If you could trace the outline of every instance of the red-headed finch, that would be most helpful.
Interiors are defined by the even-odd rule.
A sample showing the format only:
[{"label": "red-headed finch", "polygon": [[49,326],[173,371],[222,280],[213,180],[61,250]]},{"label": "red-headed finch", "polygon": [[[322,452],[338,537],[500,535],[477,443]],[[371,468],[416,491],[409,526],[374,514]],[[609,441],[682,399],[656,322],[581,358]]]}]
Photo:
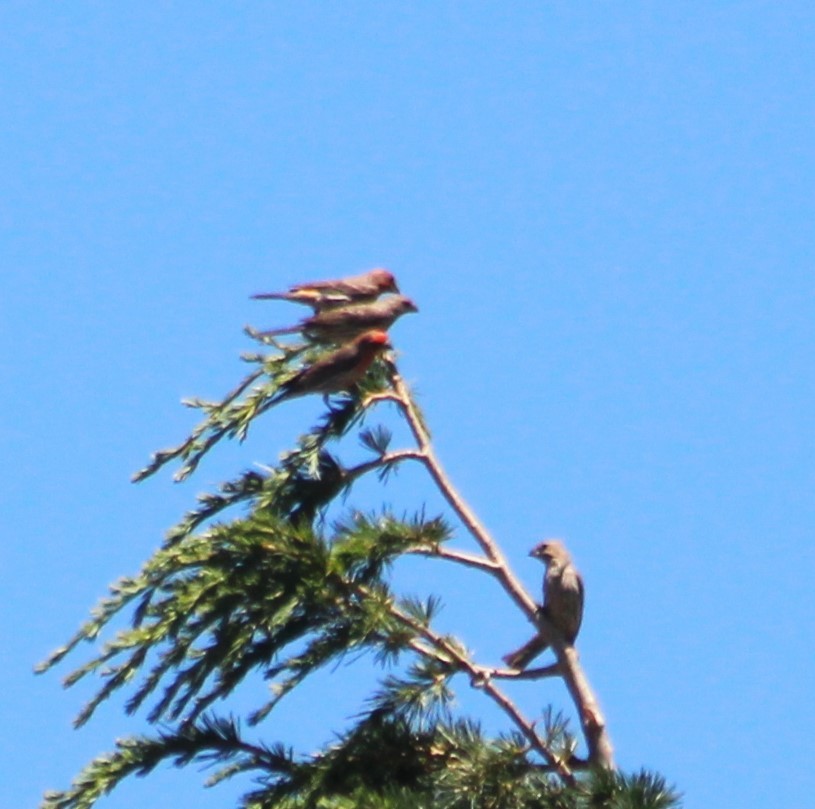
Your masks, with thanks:
[{"label": "red-headed finch", "polygon": [[285,300],[309,305],[318,312],[352,303],[361,303],[373,301],[382,294],[390,292],[395,293],[399,292],[395,277],[391,272],[383,268],[376,268],[365,273],[340,279],[310,282],[294,285],[284,292],[262,293],[252,295],[252,299],[270,299]]},{"label": "red-headed finch", "polygon": [[373,330],[386,331],[402,314],[419,311],[416,305],[407,297],[395,294],[377,302],[343,306],[339,308],[321,311],[293,326],[260,332],[264,336],[273,336],[300,332],[309,339],[316,342],[342,343],[353,339],[364,332]]},{"label": "red-headed finch", "polygon": [[[570,556],[563,543],[558,540],[548,540],[540,543],[530,552],[530,556],[541,560],[546,566],[543,582],[543,595],[544,601],[541,610],[545,616],[560,633],[567,644],[572,645],[577,636],[582,620],[584,597],[584,588],[581,576],[573,564]],[[503,658],[507,665],[515,669],[525,669],[532,660],[549,646],[549,641],[540,633],[534,637],[521,647]]]},{"label": "red-headed finch", "polygon": [[274,398],[273,403],[312,393],[319,393],[326,395],[351,389],[361,379],[374,361],[382,352],[391,348],[387,333],[380,330],[372,330],[359,335],[351,342],[329,353],[303,369],[280,387]]}]

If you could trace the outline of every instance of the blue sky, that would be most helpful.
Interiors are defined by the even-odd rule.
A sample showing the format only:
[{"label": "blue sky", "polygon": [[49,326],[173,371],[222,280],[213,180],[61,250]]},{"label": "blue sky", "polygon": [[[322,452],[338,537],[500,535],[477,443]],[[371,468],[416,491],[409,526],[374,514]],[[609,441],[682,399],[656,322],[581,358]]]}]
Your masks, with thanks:
[{"label": "blue sky", "polygon": [[[34,807],[44,789],[64,786],[86,761],[145,724],[112,701],[80,732],[69,726],[91,685],[62,691],[59,672],[34,678],[31,666],[68,637],[114,578],[135,571],[197,494],[253,462],[271,462],[318,413],[319,402],[290,403],[272,414],[243,447],[222,448],[180,487],[166,473],[136,487],[128,479],[154,449],[179,441],[194,422],[179,398],[222,395],[242,373],[243,324],[283,325],[300,310],[248,300],[249,293],[386,265],[422,310],[393,327],[403,373],[417,388],[447,469],[536,593],[541,569],[525,554],[541,537],[563,536],[585,576],[589,601],[578,648],[606,712],[621,766],[656,768],[685,793],[685,807],[806,805],[815,789],[811,763],[815,551],[813,489],[815,182],[815,11],[809,3],[359,3],[4,4],[0,12],[0,214],[3,398],[2,446],[5,537],[0,554],[3,620],[1,804]],[[416,560],[395,572],[408,591],[444,594],[443,627],[459,631],[483,661],[492,662],[526,635],[527,626],[490,583]],[[260,733],[311,747],[356,710],[369,672],[325,675]],[[178,807],[227,806],[238,785],[203,791],[195,769],[129,782],[99,806],[116,809],[155,798]],[[349,506],[442,507],[422,476],[408,472],[385,488],[361,486]],[[562,689],[552,683],[515,690],[530,713],[549,701],[564,705]],[[475,695],[461,701],[496,729],[499,720]],[[256,683],[238,697],[237,709],[258,703]]]}]

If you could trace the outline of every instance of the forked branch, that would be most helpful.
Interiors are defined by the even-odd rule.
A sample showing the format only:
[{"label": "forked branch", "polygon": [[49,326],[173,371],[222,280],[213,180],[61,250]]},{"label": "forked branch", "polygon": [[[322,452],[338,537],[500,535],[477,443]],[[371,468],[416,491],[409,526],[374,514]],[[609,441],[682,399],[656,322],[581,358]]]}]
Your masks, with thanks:
[{"label": "forked branch", "polygon": [[[550,643],[557,660],[556,671],[549,667],[524,674],[512,674],[504,670],[494,670],[497,676],[527,679],[561,674],[577,709],[588,751],[590,763],[609,769],[614,767],[613,750],[601,709],[580,663],[576,648],[564,643],[557,631],[540,612],[535,602],[515,576],[498,545],[466,502],[455,489],[436,456],[429,434],[407,386],[394,365],[390,363],[392,390],[371,396],[366,404],[376,401],[387,400],[395,402],[401,408],[417,444],[418,456],[446,500],[481,548],[486,558],[483,563],[478,558],[452,551],[442,551],[435,555],[473,567],[481,568],[494,576],[536,629],[543,625],[551,639]],[[485,690],[499,702],[507,697],[498,691],[493,695],[494,685],[487,676],[483,681]],[[510,702],[506,710],[517,710]]]},{"label": "forked branch", "polygon": [[477,665],[454,644],[391,603],[388,610],[398,621],[411,629],[427,641],[431,649],[417,641],[410,644],[417,653],[434,658],[443,657],[454,662],[458,668],[468,674],[475,685],[482,690],[503,710],[526,738],[532,747],[546,760],[548,765],[568,784],[574,784],[574,776],[568,764],[555,754],[543,739],[538,735],[533,724],[521,714],[516,705],[492,681],[490,672]]}]

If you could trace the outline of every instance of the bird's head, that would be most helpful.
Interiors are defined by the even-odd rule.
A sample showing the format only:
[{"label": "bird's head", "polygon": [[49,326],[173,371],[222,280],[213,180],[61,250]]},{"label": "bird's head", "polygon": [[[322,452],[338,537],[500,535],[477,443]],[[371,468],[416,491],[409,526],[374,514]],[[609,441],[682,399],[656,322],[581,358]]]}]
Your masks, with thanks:
[{"label": "bird's head", "polygon": [[568,554],[563,543],[555,539],[550,539],[542,542],[535,546],[530,552],[530,556],[538,559],[547,565],[554,560],[565,560],[569,558]]},{"label": "bird's head", "polygon": [[393,311],[399,315],[419,311],[415,303],[408,297],[401,295],[397,295],[392,300]]},{"label": "bird's head", "polygon": [[377,352],[383,351],[392,348],[387,332],[379,330],[373,330],[362,333],[355,341],[359,347],[365,349]]},{"label": "bird's head", "polygon": [[384,268],[376,268],[370,272],[370,276],[381,293],[389,292],[398,293],[399,291],[395,277],[390,271]]}]

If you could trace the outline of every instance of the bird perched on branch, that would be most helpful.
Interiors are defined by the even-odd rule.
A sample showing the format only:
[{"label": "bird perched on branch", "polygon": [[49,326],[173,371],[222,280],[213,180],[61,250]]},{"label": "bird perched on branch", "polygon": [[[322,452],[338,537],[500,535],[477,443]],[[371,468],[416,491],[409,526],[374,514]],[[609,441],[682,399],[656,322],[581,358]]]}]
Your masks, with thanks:
[{"label": "bird perched on branch", "polygon": [[260,336],[275,336],[300,332],[309,339],[316,342],[326,342],[341,343],[351,340],[366,331],[375,330],[386,331],[402,314],[419,311],[416,306],[407,296],[395,295],[376,302],[351,305],[323,311],[302,320],[297,325],[260,332]]},{"label": "bird perched on branch", "polygon": [[[557,540],[548,540],[538,544],[529,555],[542,561],[546,566],[543,582],[543,604],[540,611],[560,633],[567,644],[572,645],[577,636],[582,620],[584,597],[583,581],[563,543]],[[549,640],[541,633],[532,638],[520,648],[502,658],[513,669],[524,669],[541,653],[550,645]]]},{"label": "bird perched on branch", "polygon": [[399,290],[395,278],[391,272],[383,268],[377,268],[365,273],[340,279],[310,282],[294,285],[284,292],[262,293],[251,295],[253,299],[268,299],[285,300],[308,305],[317,313],[349,304],[375,301],[380,295],[390,292],[398,294]]},{"label": "bird perched on branch", "polygon": [[275,404],[283,400],[313,393],[330,394],[348,390],[360,381],[376,358],[383,352],[392,347],[386,332],[379,330],[372,330],[359,335],[351,342],[329,353],[303,369],[286,382],[282,384],[269,404]]}]

